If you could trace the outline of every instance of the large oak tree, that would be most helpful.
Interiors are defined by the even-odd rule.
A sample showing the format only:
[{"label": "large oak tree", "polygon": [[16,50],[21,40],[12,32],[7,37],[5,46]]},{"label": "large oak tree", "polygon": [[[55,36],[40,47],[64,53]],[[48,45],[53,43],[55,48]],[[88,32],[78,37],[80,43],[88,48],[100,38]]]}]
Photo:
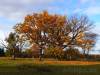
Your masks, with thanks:
[{"label": "large oak tree", "polygon": [[[79,40],[83,40],[82,39],[86,33],[87,31],[88,33],[90,29],[93,24],[93,23],[90,22],[87,17],[83,16],[79,17],[78,16],[74,16],[70,18],[69,18],[65,16],[54,14],[50,14],[46,11],[45,11],[41,13],[34,13],[31,15],[27,15],[24,20],[24,22],[17,24],[14,28],[17,33],[25,35],[31,43],[33,43],[37,44],[40,48],[40,61],[41,59],[41,58],[43,50],[44,49],[51,46],[55,47],[59,47],[63,49],[65,47],[70,47],[68,48],[75,46],[80,46],[80,44],[83,44],[79,42]],[[63,48],[63,46],[65,42],[66,45]]]}]

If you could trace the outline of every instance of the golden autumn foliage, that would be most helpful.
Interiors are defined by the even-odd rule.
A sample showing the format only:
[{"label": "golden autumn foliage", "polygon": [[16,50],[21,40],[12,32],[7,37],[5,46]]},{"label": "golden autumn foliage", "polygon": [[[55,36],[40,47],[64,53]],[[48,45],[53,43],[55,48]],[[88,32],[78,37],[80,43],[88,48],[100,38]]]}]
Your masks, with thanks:
[{"label": "golden autumn foliage", "polygon": [[[61,32],[62,26],[63,28],[66,23],[66,17],[64,16],[58,15],[54,15],[50,14],[46,11],[43,12],[38,14],[36,13],[31,14],[33,15],[27,15],[25,18],[24,22],[22,24],[18,24],[15,26],[15,30],[20,33],[25,33],[27,37],[37,42],[40,41],[40,42],[45,40],[51,42],[54,41],[52,42],[56,42],[56,41],[61,39],[61,37],[63,34],[62,30]],[[46,39],[50,38],[51,39],[47,40]]]},{"label": "golden autumn foliage", "polygon": [[79,39],[77,39],[77,43],[83,50],[85,55],[86,50],[88,52],[92,49],[96,42],[96,38],[95,38],[97,35],[93,33],[85,33],[87,34],[84,33],[82,37]]},{"label": "golden autumn foliage", "polygon": [[47,13],[49,12],[45,11],[42,13],[38,14],[34,13],[33,15],[27,15],[25,18],[25,19],[24,23],[28,25],[32,26],[32,25],[38,28],[42,28],[50,26],[48,27],[50,27],[54,26],[53,27],[57,26],[61,26],[64,25],[64,24],[66,20],[67,19],[63,16],[55,15],[51,15]]},{"label": "golden autumn foliage", "polygon": [[[51,46],[54,47],[52,51],[53,55],[57,56],[59,56],[57,55],[62,56],[63,49],[63,47],[64,49],[63,44],[66,43],[66,47],[73,47],[70,45],[76,45],[74,46],[80,47],[85,49],[85,47],[86,47],[90,49],[94,46],[92,45],[95,44],[95,40],[90,38],[91,39],[85,39],[86,35],[85,33],[90,31],[87,30],[89,30],[92,24],[91,23],[87,18],[87,17],[84,16],[80,17],[75,16],[71,18],[66,18],[66,16],[59,15],[55,14],[50,14],[46,11],[39,13],[34,13],[31,15],[27,15],[24,20],[24,22],[16,25],[14,29],[16,29],[14,30],[20,34],[24,34],[27,38],[31,40],[31,43],[36,43],[39,47],[43,49],[43,48],[47,47],[47,48]],[[85,45],[87,46],[84,47],[84,45]],[[92,37],[91,35],[90,37]]]},{"label": "golden autumn foliage", "polygon": [[64,53],[62,49],[63,48],[57,47],[50,47],[45,50],[45,55],[49,57],[53,57],[61,59],[62,57],[63,55],[64,57]]}]

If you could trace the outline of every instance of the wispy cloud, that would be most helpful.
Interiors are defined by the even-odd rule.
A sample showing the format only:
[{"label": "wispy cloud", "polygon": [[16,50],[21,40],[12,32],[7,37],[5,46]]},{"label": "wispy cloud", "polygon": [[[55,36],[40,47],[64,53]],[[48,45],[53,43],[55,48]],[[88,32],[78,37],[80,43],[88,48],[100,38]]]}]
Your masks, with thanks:
[{"label": "wispy cloud", "polygon": [[0,37],[1,35],[0,40],[4,40],[5,36],[3,31],[1,29],[0,32]]},{"label": "wispy cloud", "polygon": [[2,0],[0,3],[0,8],[1,12],[0,10],[0,16],[10,19],[15,20],[13,19],[17,20],[15,19],[20,19],[21,18],[27,14],[31,13],[35,11],[39,11],[44,10],[51,7],[50,4],[54,2],[61,2],[64,0],[56,0],[58,1],[54,0]]},{"label": "wispy cloud", "polygon": [[8,35],[12,30],[13,32],[12,25],[4,25],[0,24],[0,40],[4,40]]},{"label": "wispy cloud", "polygon": [[91,0],[80,0],[81,3],[86,3]]},{"label": "wispy cloud", "polygon": [[95,23],[96,26],[94,27],[92,31],[99,35],[100,37],[100,32],[99,34],[100,30],[100,22]]},{"label": "wispy cloud", "polygon": [[92,7],[87,7],[89,8],[85,9],[84,13],[90,15],[100,15],[100,6],[90,6]]},{"label": "wispy cloud", "polygon": [[90,6],[86,8],[76,8],[73,13],[78,13],[85,14],[89,16],[93,16],[100,15],[100,6]]},{"label": "wispy cloud", "polygon": [[91,4],[95,4],[98,0],[79,0],[81,4],[86,4],[87,3]]},{"label": "wispy cloud", "polygon": [[84,9],[78,8],[76,8],[73,12],[74,14],[77,13],[83,12]]}]

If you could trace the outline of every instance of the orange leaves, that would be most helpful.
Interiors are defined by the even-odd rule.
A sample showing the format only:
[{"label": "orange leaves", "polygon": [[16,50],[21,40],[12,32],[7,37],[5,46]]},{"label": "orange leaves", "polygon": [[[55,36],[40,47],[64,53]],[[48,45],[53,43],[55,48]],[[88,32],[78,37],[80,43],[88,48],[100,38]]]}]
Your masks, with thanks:
[{"label": "orange leaves", "polygon": [[50,15],[49,15],[47,11],[45,11],[40,15],[43,17],[47,19],[47,17],[48,19]]},{"label": "orange leaves", "polygon": [[56,21],[57,26],[62,26],[66,23],[66,19],[65,16],[58,16],[57,20]]},{"label": "orange leaves", "polygon": [[28,33],[31,29],[32,34],[38,30],[43,31],[48,31],[48,33],[50,29],[51,31],[52,27],[54,31],[54,27],[57,28],[61,28],[63,25],[64,27],[64,25],[66,21],[66,20],[65,16],[56,15],[52,15],[50,14],[46,11],[45,11],[41,13],[33,13],[33,15],[28,15],[26,16],[24,21],[21,26],[19,30],[24,33]]},{"label": "orange leaves", "polygon": [[23,22],[28,22],[32,21],[32,17],[33,18],[31,15],[27,15],[25,18],[25,21]]},{"label": "orange leaves", "polygon": [[77,39],[80,39],[84,37],[86,35],[82,32],[78,34]]},{"label": "orange leaves", "polygon": [[46,11],[45,11],[42,13],[37,14],[35,13],[32,15],[27,15],[25,18],[24,24],[25,23],[32,26],[37,26],[37,28],[39,28],[43,29],[49,27],[54,27],[58,26],[59,27],[64,26],[64,25],[66,21],[66,20],[65,16],[56,15],[52,15],[50,14]]},{"label": "orange leaves", "polygon": [[21,29],[22,29],[22,32],[27,33],[30,29],[29,25],[23,25]]},{"label": "orange leaves", "polygon": [[47,50],[45,52],[45,54],[51,56],[59,58],[63,56],[64,54],[63,50],[59,47],[51,47],[47,48]]}]

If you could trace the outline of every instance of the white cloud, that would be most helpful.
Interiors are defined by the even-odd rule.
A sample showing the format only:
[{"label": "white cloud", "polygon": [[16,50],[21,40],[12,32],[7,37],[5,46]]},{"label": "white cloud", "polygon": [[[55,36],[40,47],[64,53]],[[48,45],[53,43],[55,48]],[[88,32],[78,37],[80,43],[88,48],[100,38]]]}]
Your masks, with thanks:
[{"label": "white cloud", "polygon": [[5,25],[0,23],[0,30],[5,31],[9,31],[7,30],[12,29],[13,25],[9,24],[5,24]]},{"label": "white cloud", "polygon": [[52,6],[50,4],[53,2],[61,2],[64,0],[57,0],[59,1],[53,0],[4,0],[0,1],[0,11],[1,9],[0,13],[0,17],[4,17],[12,20],[18,20],[22,18],[24,17],[22,16],[26,16],[24,15],[31,13],[35,11],[39,11],[47,9],[45,8],[49,8]]},{"label": "white cloud", "polygon": [[9,34],[12,30],[13,31],[12,27],[14,26],[7,24],[9,25],[4,25],[0,24],[0,40],[4,40]]},{"label": "white cloud", "polygon": [[90,0],[80,0],[81,3],[85,3],[89,1]]},{"label": "white cloud", "polygon": [[2,38],[3,40],[5,36],[4,35],[3,31],[0,30],[0,41]]},{"label": "white cloud", "polygon": [[81,8],[77,8],[72,12],[75,13],[79,13],[83,11]]},{"label": "white cloud", "polygon": [[93,16],[100,15],[100,6],[90,6],[86,8],[76,8],[73,13],[84,14],[88,15],[89,16]]},{"label": "white cloud", "polygon": [[79,5],[74,11],[74,13],[85,14],[89,16],[91,16],[100,15],[100,5],[99,0],[78,0],[81,2],[77,5]]},{"label": "white cloud", "polygon": [[85,11],[83,11],[85,14],[90,15],[100,15],[100,6],[90,6],[92,7],[87,7],[89,8],[85,9]]},{"label": "white cloud", "polygon": [[[0,30],[0,46],[3,46],[4,43],[6,46],[5,38],[9,36],[8,35],[10,32],[9,31],[7,32],[2,31],[4,30]],[[2,43],[3,43],[3,44],[2,45]]]},{"label": "white cloud", "polygon": [[99,35],[100,37],[100,22],[96,23],[95,22],[95,26],[92,31]]},{"label": "white cloud", "polygon": [[[100,22],[95,23],[96,26],[93,28],[92,32],[96,33],[98,35],[97,39],[96,43],[97,42],[95,46],[95,50],[100,50]],[[98,54],[98,51],[97,52]],[[99,54],[100,54],[100,53],[99,52]]]},{"label": "white cloud", "polygon": [[83,4],[90,3],[91,4],[95,4],[97,0],[80,0],[80,3]]}]

